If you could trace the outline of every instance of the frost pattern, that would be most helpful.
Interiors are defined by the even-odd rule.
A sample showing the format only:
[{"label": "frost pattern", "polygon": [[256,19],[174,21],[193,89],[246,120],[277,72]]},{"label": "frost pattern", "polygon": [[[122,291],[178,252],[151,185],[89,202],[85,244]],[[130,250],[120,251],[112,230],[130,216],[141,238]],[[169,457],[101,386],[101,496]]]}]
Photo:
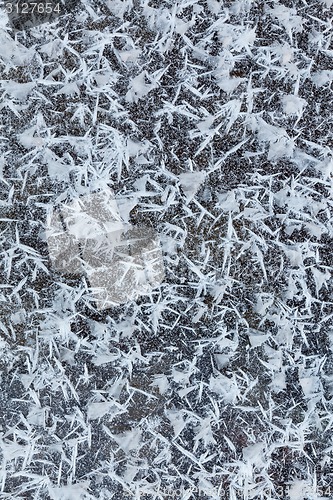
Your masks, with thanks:
[{"label": "frost pattern", "polygon": [[[0,443],[0,497],[35,499],[266,499],[280,498],[303,499],[332,498],[332,395],[333,391],[332,266],[332,95],[331,0],[255,2],[251,0],[224,1],[84,0],[79,11],[22,33],[12,33],[0,8],[0,211],[1,272],[0,361],[1,380]],[[69,274],[53,265],[46,237],[53,209],[110,188],[118,204],[115,217],[122,225],[145,229],[140,235],[158,234],[164,263],[164,279],[132,299],[101,307],[91,292],[89,273]],[[82,236],[84,225],[72,224],[73,237]],[[65,243],[59,234],[58,249]]]}]

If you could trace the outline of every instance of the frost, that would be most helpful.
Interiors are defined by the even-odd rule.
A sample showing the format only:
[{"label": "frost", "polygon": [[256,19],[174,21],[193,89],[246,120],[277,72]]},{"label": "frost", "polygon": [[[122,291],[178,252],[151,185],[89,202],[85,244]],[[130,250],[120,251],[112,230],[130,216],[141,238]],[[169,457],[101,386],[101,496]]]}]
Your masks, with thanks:
[{"label": "frost", "polygon": [[289,496],[291,500],[295,500],[304,497],[302,498],[309,496],[307,495],[311,495],[311,491],[312,489],[310,484],[309,481],[300,480],[297,480],[293,481],[288,490]]},{"label": "frost", "polygon": [[297,12],[295,8],[291,9],[282,5],[277,2],[273,9],[268,9],[268,11],[272,16],[276,17],[281,24],[286,30],[289,34],[293,31],[299,32],[302,31],[302,24],[303,20],[301,16],[297,15]]},{"label": "frost", "polygon": [[218,375],[217,377],[211,377],[209,385],[210,390],[214,392],[220,396],[222,396],[223,401],[226,403],[235,403],[239,394],[239,392],[236,381],[227,377],[222,375]]},{"label": "frost", "polygon": [[305,99],[303,99],[297,96],[293,95],[287,95],[282,97],[283,111],[288,115],[293,115],[302,116],[304,105],[305,107],[306,103]]},{"label": "frost", "polygon": [[35,87],[35,84],[30,82],[26,83],[17,83],[13,81],[9,81],[5,82],[2,82],[2,89],[4,89],[6,93],[8,93],[12,98],[20,100],[26,100],[29,95]]},{"label": "frost", "polygon": [[17,41],[15,42],[9,34],[8,34],[2,29],[0,33],[0,42],[1,46],[6,48],[6,50],[2,51],[0,58],[0,63],[2,66],[5,62],[5,71],[8,71],[9,68],[17,66],[25,66],[30,64],[35,54],[33,47],[29,49]]},{"label": "frost", "polygon": [[146,83],[147,76],[147,72],[142,72],[131,80],[130,86],[128,91],[126,95],[126,100],[130,102],[136,102],[146,96],[155,88],[155,84],[151,83]]},{"label": "frost", "polygon": [[133,6],[133,4],[132,0],[120,0],[110,1],[111,0],[107,1],[107,5],[111,12],[115,15],[121,19],[123,19],[125,13],[129,11],[130,11]]},{"label": "frost", "polygon": [[141,439],[141,433],[139,429],[133,429],[126,432],[115,435],[112,435],[112,437],[116,442],[121,449],[126,452],[138,449]]},{"label": "frost", "polygon": [[257,444],[250,445],[244,448],[243,449],[243,458],[248,462],[256,464],[256,466],[264,465],[263,458],[263,452],[265,447],[264,443],[255,443]]},{"label": "frost", "polygon": [[333,361],[332,300],[332,134],[330,105],[332,100],[331,0],[283,2],[168,0],[82,0],[79,9],[42,25],[16,32],[9,27],[4,8],[0,8],[0,307],[0,415],[1,497],[38,499],[228,499],[331,498]]},{"label": "frost", "polygon": [[88,404],[87,417],[90,420],[98,419],[109,413],[109,412],[113,410],[116,414],[118,413],[118,409],[116,405],[114,403],[110,402],[96,402]]},{"label": "frost", "polygon": [[314,83],[315,83],[317,87],[320,87],[325,85],[333,80],[333,70],[323,70],[321,71],[313,74],[312,79]]},{"label": "frost", "polygon": [[186,197],[186,200],[189,201],[191,200],[205,179],[205,172],[188,172],[182,173],[179,177],[179,181],[182,188]]},{"label": "frost", "polygon": [[85,499],[93,499],[93,496],[88,493],[87,490],[90,484],[90,481],[84,481],[77,483],[59,487],[53,487],[49,488],[49,492],[51,500],[71,500],[73,497]]}]

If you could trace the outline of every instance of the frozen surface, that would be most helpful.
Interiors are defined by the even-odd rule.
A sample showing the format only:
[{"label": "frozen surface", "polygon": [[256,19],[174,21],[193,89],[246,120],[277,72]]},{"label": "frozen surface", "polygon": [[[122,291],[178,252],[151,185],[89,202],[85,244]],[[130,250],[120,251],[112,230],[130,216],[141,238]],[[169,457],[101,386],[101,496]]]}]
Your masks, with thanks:
[{"label": "frozen surface", "polygon": [[[84,499],[309,499],[332,498],[333,291],[332,280],[332,0],[256,1],[83,0],[79,9],[52,22],[14,33],[0,7],[0,276],[0,373],[0,498],[69,500]],[[108,216],[96,201],[88,210],[91,239],[87,238],[87,219],[70,218],[76,206],[79,214],[85,202],[108,190],[113,193],[107,204]],[[113,305],[95,293],[103,281],[106,256],[117,254],[120,260],[107,262],[113,269]],[[107,241],[97,235],[101,219],[117,237]],[[123,288],[121,266],[130,264],[135,268]],[[50,225],[59,231],[50,244]],[[153,266],[162,256],[163,272]],[[66,259],[57,261],[62,249]]]}]

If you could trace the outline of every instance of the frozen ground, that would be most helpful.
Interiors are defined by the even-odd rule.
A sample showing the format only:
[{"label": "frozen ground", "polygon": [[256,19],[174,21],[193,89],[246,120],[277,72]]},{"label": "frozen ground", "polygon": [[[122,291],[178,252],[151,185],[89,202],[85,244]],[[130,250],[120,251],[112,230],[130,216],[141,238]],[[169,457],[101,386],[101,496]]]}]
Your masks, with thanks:
[{"label": "frozen ground", "polygon": [[[106,2],[84,1],[76,12],[51,23],[13,34],[2,9],[0,17],[0,193],[1,289],[0,498],[76,500],[81,499],[309,499],[332,498],[333,355],[332,260],[332,0],[258,1],[172,0],[110,0]],[[86,278],[58,272],[51,265],[45,233],[46,223],[53,206],[110,186],[118,200],[128,199],[128,223],[152,227],[162,240],[165,280],[148,295],[102,311],[92,301]]]}]

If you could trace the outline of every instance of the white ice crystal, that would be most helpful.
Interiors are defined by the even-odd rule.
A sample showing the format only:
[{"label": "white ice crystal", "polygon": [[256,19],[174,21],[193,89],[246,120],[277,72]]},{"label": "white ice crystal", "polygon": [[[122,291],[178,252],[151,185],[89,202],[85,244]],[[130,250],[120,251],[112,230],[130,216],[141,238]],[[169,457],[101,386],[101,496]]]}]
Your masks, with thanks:
[{"label": "white ice crystal", "polygon": [[126,95],[126,100],[130,102],[136,102],[140,99],[144,98],[147,95],[155,88],[155,84],[150,83],[146,83],[147,76],[146,72],[142,72],[131,80],[130,87]]},{"label": "white ice crystal", "polygon": [[197,171],[199,172],[185,172],[179,175],[179,181],[188,202],[193,198],[200,186],[205,180],[205,172]]},{"label": "white ice crystal", "polygon": [[299,97],[294,95],[286,95],[282,97],[283,111],[288,115],[294,115],[301,116],[303,111],[303,109],[306,104],[306,103],[305,99]]}]

